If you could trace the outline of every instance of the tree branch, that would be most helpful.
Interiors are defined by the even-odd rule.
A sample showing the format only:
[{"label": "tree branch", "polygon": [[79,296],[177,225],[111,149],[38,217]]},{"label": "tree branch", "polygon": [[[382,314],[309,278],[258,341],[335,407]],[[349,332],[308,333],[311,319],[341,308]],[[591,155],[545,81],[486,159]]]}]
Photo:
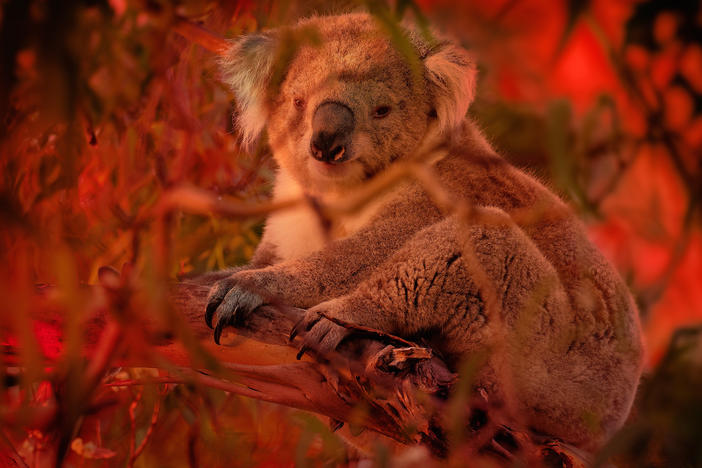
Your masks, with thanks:
[{"label": "tree branch", "polygon": [[[445,418],[450,394],[457,377],[430,349],[410,344],[389,335],[365,329],[357,339],[350,339],[331,355],[296,359],[297,350],[288,342],[291,328],[303,316],[304,310],[282,306],[263,306],[238,328],[224,335],[220,347],[213,343],[212,330],[207,327],[203,318],[209,287],[218,277],[213,274],[173,284],[168,294],[173,319],[181,321],[190,337],[159,332],[158,320],[139,317],[145,327],[144,334],[155,352],[148,356],[120,354],[113,344],[131,328],[121,325],[127,318],[129,307],[125,306],[128,296],[138,293],[107,275],[102,275],[103,287],[91,287],[88,293],[98,305],[85,326],[85,352],[92,358],[86,371],[92,379],[100,369],[113,365],[167,368],[173,377],[143,381],[113,381],[108,385],[129,385],[189,382],[328,416],[334,421],[349,422],[380,433],[403,444],[423,443],[436,456],[446,456],[449,451]],[[470,399],[466,414],[466,429],[474,441],[480,441],[475,452],[488,453],[503,459],[518,455],[525,459],[541,460],[555,455],[578,466],[581,459],[574,450],[554,440],[538,440],[528,433],[513,430],[500,423],[499,415],[493,418],[485,393],[477,391]],[[60,301],[49,292],[45,292],[40,316],[34,318],[45,325],[61,330]],[[193,355],[192,347],[186,342],[193,337],[198,346],[216,360],[211,367],[192,363],[208,360]],[[477,408],[489,420],[476,425],[469,421],[470,410]],[[40,418],[44,426],[50,426],[45,407]],[[6,361],[16,354],[6,346],[5,353]],[[501,441],[506,436],[515,444],[505,447]],[[366,408],[359,420],[359,408]],[[11,415],[2,415],[4,420],[12,419]]]}]

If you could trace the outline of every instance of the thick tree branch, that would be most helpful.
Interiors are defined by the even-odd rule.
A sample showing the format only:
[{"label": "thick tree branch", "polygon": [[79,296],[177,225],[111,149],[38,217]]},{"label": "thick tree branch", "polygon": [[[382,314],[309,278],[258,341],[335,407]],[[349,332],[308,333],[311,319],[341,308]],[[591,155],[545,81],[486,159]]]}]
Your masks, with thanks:
[{"label": "thick tree branch", "polygon": [[[439,457],[448,454],[446,423],[447,404],[456,376],[430,349],[408,344],[391,336],[364,330],[331,355],[296,359],[297,349],[288,342],[291,327],[303,316],[304,310],[283,306],[263,307],[238,328],[223,336],[222,346],[213,345],[212,333],[203,320],[209,285],[218,277],[210,275],[172,285],[169,292],[172,318],[185,327],[184,331],[165,334],[159,331],[158,321],[141,320],[145,339],[149,340],[154,351],[149,357],[118,352],[118,342],[134,328],[119,325],[127,320],[129,295],[139,294],[106,274],[101,287],[90,288],[88,294],[97,305],[95,315],[89,319],[85,328],[85,354],[91,357],[87,370],[92,380],[112,365],[135,366],[156,366],[168,369],[173,376],[165,379],[170,382],[185,381],[328,416],[334,421],[352,423],[380,433],[403,444],[422,443]],[[581,463],[575,452],[556,441],[538,440],[528,433],[516,431],[501,424],[499,414],[493,414],[484,392],[473,393],[465,410],[466,430],[475,442],[475,452],[489,452],[501,458],[511,458],[517,452],[527,460],[542,460],[549,457]],[[45,295],[40,317],[35,317],[41,324],[62,330],[60,304],[50,293]],[[217,360],[211,366],[196,364],[208,360],[193,355],[193,347],[204,350]],[[487,420],[478,423],[470,418],[471,409],[487,416]],[[40,418],[46,425],[52,418],[44,408]],[[5,348],[5,358],[11,360],[16,350]],[[148,384],[148,382],[111,382],[115,385]],[[515,444],[504,448],[505,436]],[[359,410],[365,408],[359,422]],[[195,345],[187,342],[194,337]]]}]

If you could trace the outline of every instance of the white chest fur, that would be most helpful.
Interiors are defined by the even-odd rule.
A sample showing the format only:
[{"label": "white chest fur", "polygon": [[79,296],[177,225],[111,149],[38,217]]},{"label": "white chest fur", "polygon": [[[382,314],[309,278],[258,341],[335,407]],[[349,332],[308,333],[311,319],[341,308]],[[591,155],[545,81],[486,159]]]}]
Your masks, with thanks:
[{"label": "white chest fur", "polygon": [[[283,261],[304,257],[322,248],[326,242],[325,232],[318,216],[309,206],[304,205],[295,208],[274,213],[269,216],[266,222],[265,233],[265,240],[275,245],[277,256]],[[281,171],[277,177],[274,196],[278,200],[296,198],[300,198],[304,195],[301,187],[291,178]]]},{"label": "white chest fur", "polygon": [[[387,202],[387,197],[383,196],[381,200],[371,202],[358,213],[351,215],[340,215],[335,217],[331,226],[325,231],[320,218],[316,212],[308,205],[303,205],[296,208],[275,213],[269,216],[266,223],[265,240],[275,245],[278,257],[283,261],[301,258],[321,249],[328,241],[345,237],[351,235],[364,227],[383,204]],[[274,196],[277,200],[303,198],[304,194],[302,187],[282,169],[277,176]]]}]

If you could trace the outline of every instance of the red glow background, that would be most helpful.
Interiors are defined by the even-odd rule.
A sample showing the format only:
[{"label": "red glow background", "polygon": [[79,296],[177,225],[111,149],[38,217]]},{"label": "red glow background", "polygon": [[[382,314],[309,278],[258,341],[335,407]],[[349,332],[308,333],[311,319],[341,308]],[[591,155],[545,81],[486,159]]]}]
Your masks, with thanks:
[{"label": "red glow background", "polygon": [[[160,234],[151,212],[165,193],[177,187],[199,186],[229,200],[263,201],[270,190],[273,166],[264,148],[254,155],[240,152],[231,122],[231,96],[217,78],[214,54],[176,33],[175,23],[184,19],[225,37],[281,25],[311,12],[346,8],[350,2],[230,2],[226,6],[204,0],[160,1],[54,1],[6,0],[0,4],[0,283],[0,340],[6,348],[19,349],[24,370],[21,391],[11,382],[16,369],[7,362],[2,373],[0,462],[21,457],[29,464],[50,443],[52,431],[71,434],[68,464],[124,464],[131,440],[149,438],[137,466],[211,464],[232,459],[245,466],[275,466],[312,459],[319,463],[342,460],[339,446],[306,436],[323,432],[311,418],[272,406],[192,389],[98,390],[89,398],[118,400],[104,412],[72,408],[81,425],[33,430],[20,418],[6,416],[54,398],[55,388],[81,376],[80,344],[80,322],[92,310],[80,285],[96,283],[100,266],[127,267],[152,294],[128,306],[150,314],[163,309],[166,282],[179,277],[243,263],[250,257],[260,234],[262,219],[220,219],[206,214],[173,216],[167,236]],[[391,10],[419,11],[438,30],[456,36],[473,52],[480,66],[479,98],[470,112],[506,158],[540,177],[581,213],[592,238],[626,279],[639,305],[647,346],[647,374],[655,376],[676,329],[702,324],[702,234],[700,226],[702,191],[702,7],[695,1],[656,2],[617,0],[566,1],[538,0],[443,1],[425,0],[388,5]],[[36,284],[55,284],[67,319],[66,339],[60,347],[53,329],[34,325],[29,318],[37,309]],[[677,452],[659,440],[644,454],[654,466],[667,466],[655,457]],[[228,405],[228,416],[214,418],[218,405]],[[680,437],[702,436],[697,425]],[[212,417],[193,429],[193,421],[204,414]],[[147,353],[135,337],[132,353]],[[161,408],[153,425],[149,424],[158,401]],[[43,355],[60,363],[47,369]],[[668,417],[684,406],[675,406],[676,393]],[[700,400],[692,401],[693,414],[700,410]]]}]

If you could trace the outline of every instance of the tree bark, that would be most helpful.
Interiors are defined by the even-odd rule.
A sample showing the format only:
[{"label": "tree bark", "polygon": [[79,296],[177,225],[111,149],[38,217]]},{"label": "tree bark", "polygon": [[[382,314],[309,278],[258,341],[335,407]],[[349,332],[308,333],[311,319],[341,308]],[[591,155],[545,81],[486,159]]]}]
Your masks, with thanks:
[{"label": "tree bark", "polygon": [[[349,421],[354,409],[363,403],[368,409],[361,425],[403,443],[425,443],[435,454],[446,454],[445,438],[431,411],[416,400],[417,391],[432,396],[447,394],[456,377],[430,349],[417,346],[378,332],[359,329],[360,337],[341,347],[338,353],[322,358],[305,356],[302,360],[296,360],[297,350],[288,339],[293,326],[304,315],[304,310],[285,306],[264,306],[238,327],[223,336],[221,347],[213,344],[212,331],[205,323],[203,318],[209,286],[195,280],[173,285],[170,296],[175,312],[184,318],[189,327],[221,363],[238,378],[234,384],[242,387],[229,390],[251,397],[322,414],[340,422]],[[169,352],[171,356],[180,357],[176,352]],[[164,344],[171,348],[175,343]]]}]

